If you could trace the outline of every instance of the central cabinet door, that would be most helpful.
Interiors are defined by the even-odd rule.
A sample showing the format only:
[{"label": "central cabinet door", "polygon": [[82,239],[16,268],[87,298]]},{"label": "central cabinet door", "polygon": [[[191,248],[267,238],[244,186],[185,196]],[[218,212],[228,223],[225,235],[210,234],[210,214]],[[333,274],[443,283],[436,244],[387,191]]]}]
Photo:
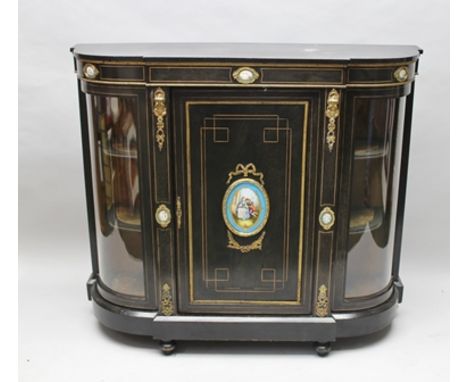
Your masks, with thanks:
[{"label": "central cabinet door", "polygon": [[178,291],[179,311],[195,313],[218,313],[303,314],[311,312],[311,289],[313,241],[312,217],[316,174],[316,130],[319,95],[318,91],[177,89],[172,94],[175,137],[176,174]]}]

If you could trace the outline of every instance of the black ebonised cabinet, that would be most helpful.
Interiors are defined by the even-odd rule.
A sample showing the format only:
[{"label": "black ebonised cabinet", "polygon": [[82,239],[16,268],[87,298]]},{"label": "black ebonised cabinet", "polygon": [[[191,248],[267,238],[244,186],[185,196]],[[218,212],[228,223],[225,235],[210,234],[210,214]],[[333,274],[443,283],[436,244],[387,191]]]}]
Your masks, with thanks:
[{"label": "black ebonised cabinet", "polygon": [[326,354],[336,338],[362,335],[380,330],[390,324],[403,291],[399,271],[415,75],[421,50],[413,46],[387,46],[266,44],[97,44],[72,47],[78,80],[89,226],[93,271],[87,285],[97,318],[111,329],[160,339],[164,353],[173,352],[176,340],[313,341],[319,354]]}]

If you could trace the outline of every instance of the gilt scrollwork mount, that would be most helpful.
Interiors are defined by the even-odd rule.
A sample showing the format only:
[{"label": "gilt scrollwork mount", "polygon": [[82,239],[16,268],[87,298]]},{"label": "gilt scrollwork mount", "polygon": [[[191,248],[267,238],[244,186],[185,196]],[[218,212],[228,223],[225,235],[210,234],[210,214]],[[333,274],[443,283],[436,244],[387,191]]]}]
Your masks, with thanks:
[{"label": "gilt scrollwork mount", "polygon": [[174,314],[174,310],[172,294],[171,288],[169,284],[165,282],[162,286],[161,297],[161,313],[165,316],[170,316]]},{"label": "gilt scrollwork mount", "polygon": [[163,89],[157,88],[154,93],[154,97],[153,112],[156,118],[156,140],[158,147],[159,151],[161,151],[164,145],[166,139],[165,124],[165,118],[167,113],[166,100],[166,95]]},{"label": "gilt scrollwork mount", "polygon": [[[237,250],[244,254],[255,250],[262,250],[264,238],[267,232],[263,230],[269,218],[270,204],[268,194],[264,186],[264,174],[257,170],[256,166],[252,163],[244,164],[238,163],[233,171],[230,171],[226,183],[228,187],[225,192],[222,204],[222,210],[223,218],[227,228],[227,248]],[[243,243],[238,241],[234,235],[243,238],[255,236],[261,234],[256,239],[249,243]]]},{"label": "gilt scrollwork mount", "polygon": [[325,317],[328,315],[329,309],[328,289],[323,283],[319,288],[315,309],[315,312],[318,317]]},{"label": "gilt scrollwork mount", "polygon": [[326,109],[325,114],[328,119],[327,127],[326,140],[327,145],[330,152],[332,151],[336,141],[336,132],[337,124],[336,122],[340,114],[340,93],[336,89],[332,89],[328,94],[327,101],[327,105]]},{"label": "gilt scrollwork mount", "polygon": [[235,169],[228,174],[228,178],[225,184],[229,184],[232,180],[232,178],[239,175],[243,175],[245,177],[249,177],[247,176],[251,175],[254,177],[258,177],[259,181],[263,186],[264,184],[264,174],[261,172],[257,172],[256,166],[252,163],[249,163],[245,165],[239,163],[239,164],[236,165]]}]

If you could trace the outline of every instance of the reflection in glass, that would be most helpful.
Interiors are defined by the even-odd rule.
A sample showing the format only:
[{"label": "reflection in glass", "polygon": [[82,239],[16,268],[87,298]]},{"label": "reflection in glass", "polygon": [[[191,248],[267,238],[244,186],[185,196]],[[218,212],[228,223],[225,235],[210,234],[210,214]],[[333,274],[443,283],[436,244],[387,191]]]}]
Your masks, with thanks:
[{"label": "reflection in glass", "polygon": [[140,196],[137,153],[136,99],[129,97],[112,97],[88,95],[87,100],[90,109],[91,149],[93,164],[94,195],[95,203],[99,267],[99,276],[103,283],[114,291],[124,294],[138,296],[144,296],[144,283],[142,253],[142,242],[140,212]]},{"label": "reflection in glass", "polygon": [[400,136],[395,136],[401,129],[403,113],[400,113],[400,121],[395,121],[397,110],[404,110],[404,99],[374,98],[356,98],[355,105],[353,126],[354,154],[352,176],[351,207],[349,222],[348,251],[346,276],[345,297],[349,298],[369,295],[382,291],[391,281],[394,228],[395,224],[399,165],[399,160],[393,160],[400,157]]}]

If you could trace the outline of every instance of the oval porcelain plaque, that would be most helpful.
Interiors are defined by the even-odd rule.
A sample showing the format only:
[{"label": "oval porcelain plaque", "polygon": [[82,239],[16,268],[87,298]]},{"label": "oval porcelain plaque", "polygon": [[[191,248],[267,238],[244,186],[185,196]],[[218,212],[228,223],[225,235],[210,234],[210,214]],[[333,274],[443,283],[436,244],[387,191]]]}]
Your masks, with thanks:
[{"label": "oval porcelain plaque", "polygon": [[247,237],[252,236],[261,231],[267,222],[269,215],[269,199],[266,191],[262,185],[253,179],[244,178],[236,181],[231,184],[226,191],[223,200],[223,217],[226,225],[230,231],[239,236]]}]

